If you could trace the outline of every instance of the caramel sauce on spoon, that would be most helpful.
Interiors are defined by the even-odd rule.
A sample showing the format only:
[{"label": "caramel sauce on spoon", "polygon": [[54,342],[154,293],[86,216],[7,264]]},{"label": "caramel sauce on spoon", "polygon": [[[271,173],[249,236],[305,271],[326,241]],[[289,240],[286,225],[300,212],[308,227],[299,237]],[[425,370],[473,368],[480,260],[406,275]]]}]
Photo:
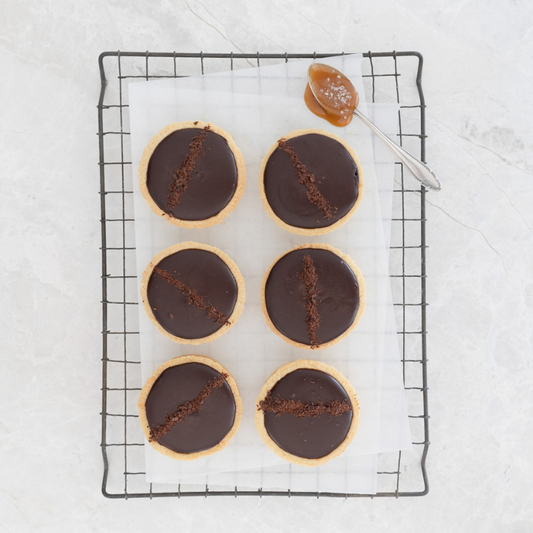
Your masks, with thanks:
[{"label": "caramel sauce on spoon", "polygon": [[314,114],[328,121],[335,126],[342,127],[347,126],[351,121],[353,117],[353,113],[359,102],[359,96],[353,85],[347,77],[339,71],[327,65],[318,63],[314,63],[309,67],[308,78],[308,83],[305,90],[304,99],[307,106]]}]

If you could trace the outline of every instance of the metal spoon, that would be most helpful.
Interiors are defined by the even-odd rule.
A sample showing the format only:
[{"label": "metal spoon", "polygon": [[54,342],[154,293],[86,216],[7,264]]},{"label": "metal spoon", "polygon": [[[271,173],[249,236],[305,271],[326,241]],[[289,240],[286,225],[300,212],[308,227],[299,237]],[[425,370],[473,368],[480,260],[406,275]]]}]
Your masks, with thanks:
[{"label": "metal spoon", "polygon": [[[426,187],[437,191],[441,189],[441,185],[435,173],[425,164],[410,154],[386,135],[364,115],[355,107],[351,106],[349,110],[371,129],[396,156],[405,166],[417,180],[418,180]],[[331,73],[337,80],[341,80],[346,87],[353,88],[353,92],[357,95],[353,86],[347,77],[339,71],[329,66],[317,63],[313,63],[309,68],[308,79],[310,88],[314,97],[321,107],[330,115],[340,117],[340,106],[331,107],[331,98],[328,106],[328,99],[323,96],[324,92],[320,92],[313,87],[315,79],[312,77],[313,67],[316,69],[329,69]]]}]

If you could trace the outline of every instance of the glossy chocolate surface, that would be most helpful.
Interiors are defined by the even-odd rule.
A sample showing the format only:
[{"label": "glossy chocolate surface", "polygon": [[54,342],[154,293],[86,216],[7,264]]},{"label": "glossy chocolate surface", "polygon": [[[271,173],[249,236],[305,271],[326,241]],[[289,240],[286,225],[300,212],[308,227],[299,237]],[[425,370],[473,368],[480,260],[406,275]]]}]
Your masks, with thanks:
[{"label": "glossy chocolate surface", "polygon": [[[178,453],[193,453],[209,449],[218,444],[232,428],[235,417],[236,408],[233,394],[229,385],[225,381],[223,386],[214,390],[212,394],[205,400],[200,409],[175,425],[169,432],[158,441],[162,445]],[[164,422],[165,415],[173,411],[179,406],[196,398],[202,389],[214,378],[221,374],[209,366],[199,363],[187,363],[168,368],[161,374],[152,387],[145,404],[147,418],[150,426],[154,427]]]},{"label": "glossy chocolate surface", "polygon": [[[331,416],[327,412],[315,417],[299,418],[291,414],[282,414],[278,416],[274,413],[264,413],[265,427],[269,435],[278,446],[290,454],[303,458],[314,459],[324,457],[336,449],[345,439],[350,428],[353,416],[353,411],[348,411],[339,416]],[[299,400],[303,402],[345,400],[351,403],[346,391],[335,378],[324,372],[312,369],[299,369],[288,374],[278,381],[271,391],[271,396],[287,399]]]},{"label": "glossy chocolate surface", "polygon": [[323,196],[332,207],[337,208],[332,219],[325,219],[318,207],[309,201],[306,187],[298,182],[298,175],[287,154],[280,148],[275,149],[267,162],[264,173],[264,186],[267,199],[275,214],[286,223],[292,226],[303,228],[318,228],[330,226],[347,214],[356,202],[358,194],[359,175],[357,165],[343,145],[334,139],[318,134],[306,134],[287,141],[298,155],[301,161],[315,177],[317,186]]},{"label": "glossy chocolate surface", "polygon": [[200,154],[190,175],[190,181],[179,205],[172,210],[168,209],[168,196],[175,172],[180,168],[188,153],[190,143],[202,130],[198,128],[188,128],[175,131],[169,135],[158,144],[150,159],[147,174],[147,186],[151,196],[160,209],[182,220],[202,220],[210,218],[218,214],[229,202],[234,195],[237,183],[237,170],[234,156],[225,138],[211,131],[208,132]]},{"label": "glossy chocolate surface", "polygon": [[[238,294],[237,283],[226,263],[216,254],[205,250],[193,249],[186,249],[166,257],[156,266],[166,271],[202,296],[205,302],[210,304],[229,317],[234,309]],[[200,309],[193,304],[189,304],[188,298],[178,289],[165,282],[157,273],[153,272],[149,280],[147,290],[148,301],[156,319],[165,330],[176,336],[187,339],[196,339],[208,336],[225,326],[217,323],[209,318],[205,310]]]},{"label": "glossy chocolate surface", "polygon": [[306,248],[290,252],[284,256],[275,264],[270,273],[265,286],[265,297],[268,314],[275,327],[284,335],[295,342],[310,345],[306,321],[307,313],[305,305],[306,289],[304,282],[297,276],[302,269],[304,255],[309,255],[313,261],[318,277],[317,285],[319,301],[317,307],[320,318],[320,324],[316,332],[321,343],[326,343],[336,338],[346,331],[354,321],[359,305],[359,289],[356,277],[352,270],[339,256],[328,250]]}]

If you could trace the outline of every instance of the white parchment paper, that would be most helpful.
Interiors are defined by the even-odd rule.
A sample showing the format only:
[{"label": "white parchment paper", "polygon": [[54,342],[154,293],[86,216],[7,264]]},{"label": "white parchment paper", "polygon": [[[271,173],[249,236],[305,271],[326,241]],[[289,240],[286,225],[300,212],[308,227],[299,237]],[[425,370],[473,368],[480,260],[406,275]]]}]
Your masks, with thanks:
[{"label": "white parchment paper", "polygon": [[[393,169],[391,161],[375,166],[372,134],[357,121],[344,129],[335,128],[307,111],[302,97],[309,61],[296,61],[285,64],[189,78],[135,83],[129,86],[130,121],[133,169],[137,169],[142,153],[152,136],[169,123],[190,120],[210,121],[229,132],[242,151],[246,164],[247,182],[244,194],[236,209],[218,226],[201,230],[176,228],[154,215],[140,194],[134,175],[135,235],[138,279],[153,256],[170,245],[188,240],[206,243],[220,248],[238,264],[246,282],[246,302],[243,314],[232,329],[214,342],[193,347],[176,344],[159,333],[139,306],[140,345],[143,381],[163,362],[179,355],[194,353],[210,356],[223,364],[235,376],[243,401],[243,419],[238,433],[223,452],[192,462],[177,462],[155,452],[149,445],[145,446],[147,481],[158,483],[202,483],[298,490],[323,490],[375,493],[376,452],[410,448],[410,438],[388,274],[388,242]],[[317,128],[331,130],[345,138],[358,153],[364,170],[365,196],[360,208],[346,225],[326,236],[307,238],[290,234],[277,226],[264,211],[259,195],[258,180],[259,167],[264,154],[282,135],[301,128]],[[260,285],[265,271],[277,256],[295,246],[308,242],[324,242],[337,247],[350,255],[362,270],[367,287],[367,305],[363,316],[355,331],[338,345],[319,351],[302,350],[288,345],[267,328],[260,310]],[[348,378],[357,392],[361,408],[361,421],[356,437],[342,456],[318,468],[306,469],[285,463],[263,444],[254,426],[255,401],[262,384],[275,369],[287,362],[299,358],[316,358],[334,366]],[[362,57],[355,55],[324,60],[349,75],[361,95],[360,110],[369,112],[364,99],[360,65]],[[379,111],[392,134],[396,131],[395,109]],[[379,188],[375,168],[380,168]]]}]

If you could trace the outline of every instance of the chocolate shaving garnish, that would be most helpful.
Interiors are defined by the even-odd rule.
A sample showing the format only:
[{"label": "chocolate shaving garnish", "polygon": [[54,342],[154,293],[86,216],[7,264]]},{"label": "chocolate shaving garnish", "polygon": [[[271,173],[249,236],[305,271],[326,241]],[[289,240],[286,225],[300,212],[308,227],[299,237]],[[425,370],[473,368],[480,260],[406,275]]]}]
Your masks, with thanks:
[{"label": "chocolate shaving garnish", "polygon": [[304,255],[303,260],[303,270],[296,275],[304,282],[306,291],[306,297],[305,295],[307,316],[305,321],[307,326],[308,334],[312,349],[317,348],[321,343],[316,332],[320,325],[320,316],[318,312],[317,305],[319,302],[317,284],[318,278],[313,261],[309,255]]},{"label": "chocolate shaving garnish", "polygon": [[187,297],[189,305],[193,304],[199,309],[207,311],[207,317],[216,323],[222,325],[229,325],[230,323],[227,316],[212,305],[204,303],[204,297],[200,296],[196,291],[175,278],[168,272],[156,266],[153,271],[162,278],[167,283],[179,289],[183,295]]},{"label": "chocolate shaving garnish", "polygon": [[310,202],[318,207],[324,218],[328,220],[334,217],[334,213],[337,211],[337,207],[332,207],[328,201],[324,197],[319,190],[316,184],[316,179],[312,173],[307,168],[293,148],[285,139],[279,139],[278,144],[279,148],[285,151],[289,158],[298,176],[298,181],[307,188],[307,197]]},{"label": "chocolate shaving garnish", "polygon": [[352,406],[346,399],[342,401],[338,400],[334,400],[326,402],[316,401],[304,403],[299,400],[292,400],[272,397],[270,390],[265,399],[259,402],[258,410],[275,413],[277,417],[283,414],[290,414],[299,418],[314,417],[327,413],[331,416],[336,417],[352,410]]},{"label": "chocolate shaving garnish", "polygon": [[158,441],[163,437],[177,424],[185,419],[189,415],[199,410],[205,401],[217,388],[222,387],[229,374],[223,373],[208,382],[202,389],[196,398],[191,401],[186,401],[172,412],[165,415],[164,422],[150,429],[150,433],[149,442]]},{"label": "chocolate shaving garnish", "polygon": [[203,144],[207,136],[208,131],[210,131],[210,126],[206,125],[198,135],[194,137],[189,145],[189,150],[179,169],[175,172],[167,197],[167,209],[171,210],[179,206],[183,195],[188,187],[191,177],[191,173],[195,167],[196,161],[202,153]]}]

